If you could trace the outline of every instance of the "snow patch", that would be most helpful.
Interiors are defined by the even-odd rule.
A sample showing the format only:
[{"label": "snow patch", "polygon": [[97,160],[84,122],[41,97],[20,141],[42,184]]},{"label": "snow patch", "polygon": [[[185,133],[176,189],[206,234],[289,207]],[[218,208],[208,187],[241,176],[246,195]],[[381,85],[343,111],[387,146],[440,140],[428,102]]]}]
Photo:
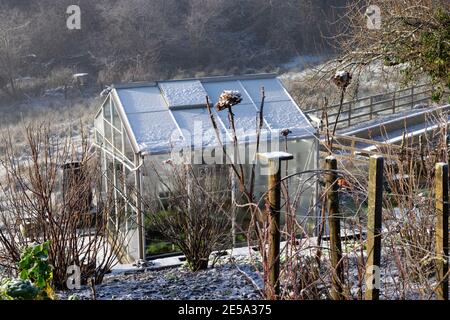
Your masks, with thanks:
[{"label": "snow patch", "polygon": [[128,117],[133,131],[140,149],[154,153],[162,152],[170,149],[173,145],[178,143],[182,140],[181,135],[174,122],[168,110],[163,112],[158,112],[135,114],[129,114]]},{"label": "snow patch", "polygon": [[206,98],[207,94],[201,82],[197,80],[185,80],[187,81],[162,82],[158,84],[164,96],[170,107],[193,106],[202,105],[206,104]]},{"label": "snow patch", "polygon": [[163,98],[162,99],[161,93],[158,87],[138,87],[134,88],[118,89],[117,92],[124,108],[126,113],[132,113],[147,112],[160,111],[167,110],[167,105]]}]

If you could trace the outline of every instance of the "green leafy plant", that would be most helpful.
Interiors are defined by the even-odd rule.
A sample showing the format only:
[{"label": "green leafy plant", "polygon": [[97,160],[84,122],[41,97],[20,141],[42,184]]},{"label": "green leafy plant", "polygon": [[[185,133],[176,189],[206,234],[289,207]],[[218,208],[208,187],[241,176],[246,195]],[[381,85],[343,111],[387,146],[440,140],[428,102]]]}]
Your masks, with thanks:
[{"label": "green leafy plant", "polygon": [[148,255],[155,255],[159,254],[168,253],[179,252],[180,250],[173,244],[169,242],[163,241],[157,241],[157,242],[149,244],[146,251]]},{"label": "green leafy plant", "polygon": [[37,299],[41,291],[40,289],[33,284],[29,280],[17,279],[8,279],[2,282],[0,289],[0,300],[32,300]]},{"label": "green leafy plant", "polygon": [[23,251],[18,265],[19,267],[19,278],[23,280],[29,280],[39,289],[41,298],[46,299],[53,299],[54,295],[51,283],[53,276],[53,269],[48,260],[49,243],[48,241],[41,244],[35,244],[28,247]]},{"label": "green leafy plant", "polygon": [[48,241],[41,244],[34,244],[25,248],[21,254],[21,258],[18,264],[19,274],[19,278],[15,279],[5,279],[0,282],[0,300],[32,300],[55,299],[51,283],[53,276],[53,269],[48,260],[49,244]]},{"label": "green leafy plant", "polygon": [[81,300],[79,296],[75,294],[74,294],[68,297],[69,302],[70,301],[77,301]]}]

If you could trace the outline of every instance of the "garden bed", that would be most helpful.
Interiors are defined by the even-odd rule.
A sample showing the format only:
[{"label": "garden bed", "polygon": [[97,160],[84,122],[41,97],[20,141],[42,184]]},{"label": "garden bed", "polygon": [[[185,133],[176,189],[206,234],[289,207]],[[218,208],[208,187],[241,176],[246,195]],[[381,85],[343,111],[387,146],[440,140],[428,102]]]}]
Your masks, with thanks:
[{"label": "garden bed", "polygon": [[[185,266],[156,271],[142,270],[107,275],[102,285],[96,286],[96,299],[101,300],[176,300],[180,299],[191,300],[254,300],[262,298],[249,277],[257,281],[258,276],[251,265],[243,259],[241,261],[231,262],[224,259],[219,264],[212,268],[194,273],[189,271]],[[83,285],[82,290],[58,293],[59,299],[67,299],[73,294],[78,298],[84,300],[94,299],[92,288]]]}]

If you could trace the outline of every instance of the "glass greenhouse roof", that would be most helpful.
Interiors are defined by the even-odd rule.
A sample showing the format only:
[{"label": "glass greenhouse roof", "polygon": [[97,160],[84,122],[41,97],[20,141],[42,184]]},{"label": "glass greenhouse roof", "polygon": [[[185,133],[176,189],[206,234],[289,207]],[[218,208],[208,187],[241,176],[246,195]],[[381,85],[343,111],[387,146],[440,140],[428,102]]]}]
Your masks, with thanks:
[{"label": "glass greenhouse roof", "polygon": [[[123,109],[119,113],[124,117],[123,122],[134,135],[133,139],[142,154],[158,154],[169,153],[173,146],[181,144],[204,148],[218,146],[218,141],[206,107],[206,95],[210,100],[211,104],[215,105],[221,93],[226,90],[232,90],[241,92],[243,100],[239,105],[233,107],[236,128],[240,142],[254,142],[256,137],[257,118],[261,103],[261,88],[265,87],[264,124],[263,129],[272,139],[279,138],[279,132],[284,129],[292,130],[289,139],[307,138],[315,134],[314,128],[275,75],[262,74],[236,77],[220,77],[186,80],[163,81],[145,84],[134,84],[114,87],[113,94],[117,100],[118,108]],[[219,112],[214,108],[213,113],[223,142],[227,143],[231,141],[231,130],[227,110]]]}]

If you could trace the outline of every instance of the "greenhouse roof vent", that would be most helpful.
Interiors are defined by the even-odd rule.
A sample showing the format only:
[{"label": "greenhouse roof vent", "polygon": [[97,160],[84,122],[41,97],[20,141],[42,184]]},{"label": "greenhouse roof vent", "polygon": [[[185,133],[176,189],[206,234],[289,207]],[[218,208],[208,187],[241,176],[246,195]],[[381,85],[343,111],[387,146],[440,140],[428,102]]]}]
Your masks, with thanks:
[{"label": "greenhouse roof vent", "polygon": [[179,81],[161,82],[158,84],[161,91],[170,109],[180,109],[198,106],[205,107],[207,93],[204,88],[201,82],[197,80],[187,80],[185,81]]}]

